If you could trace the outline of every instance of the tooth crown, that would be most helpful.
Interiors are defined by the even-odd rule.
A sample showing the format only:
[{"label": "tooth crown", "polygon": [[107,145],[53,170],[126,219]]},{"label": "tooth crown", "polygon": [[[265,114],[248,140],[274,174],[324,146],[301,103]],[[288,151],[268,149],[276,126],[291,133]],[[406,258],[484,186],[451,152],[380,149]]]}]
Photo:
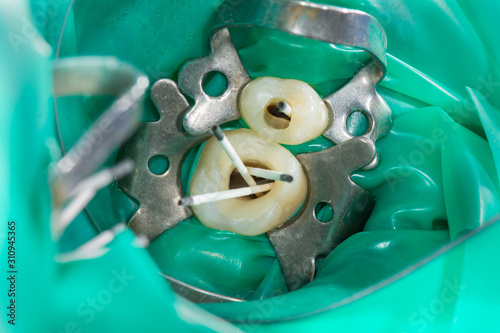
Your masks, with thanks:
[{"label": "tooth crown", "polygon": [[[300,144],[316,138],[324,132],[328,125],[328,111],[327,107],[321,98],[312,87],[302,81],[269,77],[262,77],[252,81],[243,89],[239,101],[239,106],[242,117],[251,128],[265,138],[275,142],[292,145]],[[291,107],[290,120],[280,119],[269,114],[269,108],[281,101],[285,102]]]},{"label": "tooth crown", "polygon": [[[225,132],[227,137],[245,164],[257,164],[276,171],[285,172],[293,176],[293,182],[289,183],[276,181],[273,188],[266,194],[261,197],[253,199],[231,199],[213,203],[207,203],[192,207],[197,218],[205,225],[211,228],[231,231],[242,235],[251,236],[262,234],[275,228],[288,220],[300,206],[306,197],[307,189],[306,179],[301,166],[297,159],[286,149],[276,143],[265,139],[246,129],[239,129]],[[214,137],[207,141],[202,150],[197,167],[191,179],[189,191],[193,195],[229,190],[230,176],[234,168],[231,161]]]}]

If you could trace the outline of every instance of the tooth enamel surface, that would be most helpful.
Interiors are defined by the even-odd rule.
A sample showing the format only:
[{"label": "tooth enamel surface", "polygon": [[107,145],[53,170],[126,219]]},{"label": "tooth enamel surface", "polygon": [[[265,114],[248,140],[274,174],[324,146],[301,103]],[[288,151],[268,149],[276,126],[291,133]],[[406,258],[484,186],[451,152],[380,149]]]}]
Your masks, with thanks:
[{"label": "tooth enamel surface", "polygon": [[[232,199],[192,206],[195,216],[205,225],[211,228],[230,231],[243,235],[250,236],[258,235],[273,229],[288,220],[299,207],[305,198],[307,190],[306,180],[300,163],[289,151],[278,144],[264,139],[246,128],[224,132],[246,166],[256,166],[290,174],[294,178],[291,183],[276,181],[273,187],[267,194],[254,199],[242,198]],[[230,176],[235,168],[215,137],[211,137],[204,145],[195,171],[190,181],[189,194],[191,196],[225,190],[229,190]]]},{"label": "tooth enamel surface", "polygon": [[[319,95],[307,84],[301,81],[268,77],[261,77],[249,83],[242,92],[239,99],[239,106],[242,117],[251,128],[262,136],[272,141],[285,144],[296,145],[314,139],[323,133],[328,124],[328,109]],[[281,100],[291,107],[291,112],[288,119],[285,115],[278,116],[272,115]]]}]

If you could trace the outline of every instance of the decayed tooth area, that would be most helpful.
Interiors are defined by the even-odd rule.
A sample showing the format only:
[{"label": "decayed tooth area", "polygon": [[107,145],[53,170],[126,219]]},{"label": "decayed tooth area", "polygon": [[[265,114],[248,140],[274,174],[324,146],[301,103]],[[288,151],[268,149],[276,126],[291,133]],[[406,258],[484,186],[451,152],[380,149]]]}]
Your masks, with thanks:
[{"label": "decayed tooth area", "polygon": [[[242,92],[239,99],[239,106],[242,117],[250,127],[264,137],[272,141],[285,144],[296,145],[314,139],[323,133],[328,124],[328,111],[327,107],[321,98],[312,87],[302,81],[269,77],[261,77],[249,83]],[[277,104],[282,101],[286,103],[292,108],[288,119],[284,114],[278,116],[274,116]]]},{"label": "decayed tooth area", "polygon": [[[300,163],[289,151],[278,144],[264,139],[247,129],[239,129],[225,132],[227,138],[234,147],[236,151],[246,165],[265,167],[271,170],[287,173],[293,176],[293,182],[289,183],[276,181],[273,187],[266,195],[253,199],[231,199],[217,202],[198,205],[192,207],[195,215],[204,225],[211,228],[230,231],[243,235],[250,236],[258,235],[273,229],[288,220],[299,207],[305,198],[307,190],[307,183]],[[229,190],[230,177],[234,167],[232,163],[216,139],[212,137],[204,145],[195,171],[190,181],[189,194],[191,196],[225,190]]]}]

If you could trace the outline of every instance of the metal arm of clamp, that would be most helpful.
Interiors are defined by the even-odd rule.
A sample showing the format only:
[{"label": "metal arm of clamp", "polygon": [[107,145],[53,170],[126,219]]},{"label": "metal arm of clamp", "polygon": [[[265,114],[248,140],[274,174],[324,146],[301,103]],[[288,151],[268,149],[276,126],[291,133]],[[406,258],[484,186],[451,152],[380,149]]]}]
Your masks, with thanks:
[{"label": "metal arm of clamp", "polygon": [[291,34],[332,44],[352,47],[364,50],[370,54],[376,63],[383,77],[386,72],[386,54],[387,42],[386,35],[382,26],[374,17],[362,11],[327,5],[318,4],[301,1],[285,0],[255,0],[251,1],[242,1],[238,6],[237,10],[230,7],[230,1],[225,1],[219,8],[217,14],[217,20],[212,29],[210,37],[223,28],[232,27],[259,27],[282,31]]},{"label": "metal arm of clamp", "polygon": [[[361,11],[294,0],[254,0],[240,2],[237,7],[231,7],[230,1],[225,1],[219,8],[216,21],[210,33],[212,52],[210,56],[186,62],[179,75],[179,86],[182,91],[196,101],[194,107],[188,111],[184,119],[184,126],[187,132],[193,135],[199,135],[207,132],[215,124],[219,124],[240,118],[237,102],[239,92],[251,81],[233,45],[227,27],[262,27],[332,44],[356,48],[366,51],[372,57],[347,84],[324,99],[331,112],[331,124],[323,134],[337,144],[344,142],[356,137],[347,127],[347,120],[351,113],[359,111],[365,116],[368,122],[367,132],[360,135],[368,138],[374,142],[388,133],[392,124],[391,111],[388,105],[376,91],[376,87],[386,74],[386,54],[387,40],[383,27],[375,18]],[[228,88],[223,95],[216,97],[208,96],[202,89],[203,76],[212,71],[222,72],[228,78]]]},{"label": "metal arm of clamp", "polygon": [[58,162],[53,171],[52,186],[56,192],[54,197],[63,199],[71,189],[94,171],[133,134],[139,123],[142,112],[142,100],[149,84],[148,78],[134,67],[111,57],[80,57],[60,59],[56,62],[54,68],[54,96],[105,95],[117,96],[116,100],[99,118],[66,155]]}]

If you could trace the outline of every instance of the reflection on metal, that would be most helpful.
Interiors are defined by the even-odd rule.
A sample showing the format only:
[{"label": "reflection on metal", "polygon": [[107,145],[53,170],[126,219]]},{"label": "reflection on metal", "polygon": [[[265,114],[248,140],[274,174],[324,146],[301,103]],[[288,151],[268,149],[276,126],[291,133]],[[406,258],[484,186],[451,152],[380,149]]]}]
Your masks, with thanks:
[{"label": "reflection on metal", "polygon": [[80,95],[93,96],[111,95],[117,97],[116,101],[111,105],[63,158],[58,163],[54,170],[54,182],[58,183],[63,193],[68,193],[81,181],[94,171],[126,140],[131,136],[138,126],[142,111],[142,101],[149,82],[148,78],[133,67],[114,58],[102,57],[80,57],[61,59],[56,62],[54,68],[54,95],[59,97]]},{"label": "reflection on metal", "polygon": [[[190,147],[207,137],[203,136],[194,137],[186,134],[182,127],[182,118],[189,107],[187,100],[180,92],[175,82],[171,80],[164,79],[156,82],[152,88],[152,98],[160,113],[160,121],[143,123],[138,131],[134,136],[120,152],[120,158],[131,157],[136,163],[136,169],[131,175],[119,181],[119,185],[131,196],[140,201],[140,206],[130,221],[129,226],[137,235],[144,235],[152,240],[166,230],[171,228],[193,215],[189,207],[180,206],[178,202],[183,195],[180,182],[180,167],[185,153]],[[169,168],[163,174],[157,175],[152,172],[148,166],[149,159],[158,155],[166,157],[169,161]]]},{"label": "reflection on metal", "polygon": [[[50,183],[54,204],[54,208],[51,228],[54,239],[58,239],[65,229],[92,198],[99,188],[93,188],[88,181],[93,178],[89,176],[98,169],[113,152],[131,136],[138,126],[142,111],[142,103],[145,91],[149,85],[149,81],[146,76],[133,67],[114,58],[106,57],[80,57],[76,58],[68,58],[56,61],[54,68],[54,96],[72,96],[79,95],[94,96],[111,95],[116,97],[115,101],[84,134],[66,155],[51,170]],[[70,197],[74,197],[73,201],[68,206],[66,210],[61,209]]]},{"label": "reflection on metal", "polygon": [[[211,32],[212,40],[212,52],[209,57],[188,61],[179,74],[179,85],[182,91],[194,99],[197,104],[185,115],[184,126],[188,133],[196,135],[209,131],[212,126],[236,119],[240,116],[237,106],[237,99],[240,92],[250,80],[246,71],[234,48],[227,27],[260,27],[278,30],[299,36],[332,44],[358,48],[364,50],[372,56],[372,60],[366,63],[350,82],[345,87],[324,99],[332,112],[332,125],[324,134],[338,144],[354,137],[347,129],[346,122],[348,115],[355,111],[362,111],[368,115],[370,126],[368,132],[362,135],[374,140],[387,134],[391,126],[390,109],[374,89],[386,74],[386,50],[387,42],[385,33],[379,22],[371,16],[361,11],[298,1],[266,0],[256,0],[241,3],[237,8],[228,9],[230,5],[227,0],[218,10],[218,18]],[[220,97],[209,97],[203,90],[203,79],[206,74],[215,71],[223,73],[228,78],[228,88]]]},{"label": "reflection on metal", "polygon": [[364,50],[372,56],[382,76],[386,74],[386,55],[387,41],[385,31],[379,22],[373,17],[362,11],[301,1],[287,0],[263,0],[241,1],[236,8],[231,4],[234,0],[226,0],[219,8],[217,15],[217,20],[212,30],[212,34],[221,29],[229,27],[259,27],[282,31],[291,34],[332,44],[352,47]]},{"label": "reflection on metal", "polygon": [[[329,149],[314,153],[298,155],[298,159],[302,164],[306,172],[310,191],[301,212],[293,219],[280,227],[268,233],[269,239],[277,255],[287,286],[289,290],[296,290],[312,280],[315,274],[315,258],[322,256],[326,256],[340,243],[355,233],[361,231],[374,205],[374,197],[368,192],[353,182],[349,177],[352,173],[370,163],[375,155],[375,148],[372,142],[365,138],[355,138]],[[333,219],[325,223],[318,220],[315,215],[315,208],[318,203],[326,203],[332,207],[334,214]]]},{"label": "reflection on metal", "polygon": [[347,121],[350,114],[357,111],[361,111],[366,117],[369,124],[367,132],[362,135],[370,139],[375,142],[379,138],[387,135],[392,126],[391,111],[384,99],[378,94],[375,88],[382,78],[381,74],[377,69],[375,61],[369,61],[365,66],[361,68],[351,80],[339,90],[328,96],[324,100],[333,112],[334,116],[332,126],[325,131],[324,135],[337,144],[355,137],[347,128]]},{"label": "reflection on metal", "polygon": [[[184,119],[184,126],[188,133],[195,135],[206,133],[215,125],[219,125],[228,121],[237,119],[241,116],[238,107],[238,100],[239,92],[250,82],[250,78],[235,49],[227,29],[223,29],[214,34],[211,42],[212,52],[209,57],[189,61],[184,65],[179,74],[179,86],[182,91],[195,100],[195,105],[186,115]],[[227,89],[221,96],[215,97],[210,96],[203,91],[203,78],[209,73],[214,71],[222,73],[226,76],[228,83]]]},{"label": "reflection on metal", "polygon": [[204,290],[185,283],[171,277],[160,272],[161,275],[165,277],[171,286],[174,291],[178,294],[195,303],[212,303],[235,302],[243,302],[244,300],[236,298],[226,296]]},{"label": "reflection on metal", "polygon": [[[216,22],[211,32],[211,54],[207,57],[189,61],[183,66],[179,74],[179,88],[196,102],[191,108],[173,80],[159,80],[152,88],[153,99],[160,112],[160,121],[143,124],[138,132],[121,151],[121,157],[130,157],[136,161],[136,171],[120,182],[121,187],[130,195],[140,201],[140,207],[130,222],[130,227],[137,233],[153,239],[192,215],[190,208],[177,205],[183,195],[180,183],[180,169],[184,156],[189,148],[206,138],[212,127],[240,117],[237,101],[240,91],[251,81],[232,43],[228,27],[264,27],[323,42],[362,49],[372,56],[344,87],[324,99],[330,109],[331,125],[323,134],[338,145],[324,151],[298,156],[307,174],[309,191],[305,204],[297,216],[267,234],[279,260],[289,290],[294,290],[313,280],[315,272],[315,258],[328,255],[341,241],[361,230],[374,204],[374,197],[353,182],[349,177],[356,169],[376,167],[377,161],[374,142],[388,133],[392,124],[390,108],[376,91],[376,87],[386,74],[386,36],[382,27],[374,17],[360,11],[293,0],[260,0],[244,1],[234,8],[229,0],[223,3],[219,9]],[[166,276],[176,292],[196,302],[242,301],[203,290]],[[219,72],[226,76],[229,85],[222,95],[214,98],[203,91],[203,80],[209,72]],[[168,157],[170,168],[161,175],[153,174],[148,167],[149,158],[158,155]],[[349,114],[359,111],[365,116],[369,126],[364,133],[354,133],[352,127],[362,123],[355,119],[350,129],[347,125]],[[332,221],[322,222],[315,217],[315,207],[319,202],[331,205],[334,213]]]},{"label": "reflection on metal", "polygon": [[253,1],[244,1],[236,8],[231,6],[231,1],[224,2],[219,9],[217,22],[212,30],[212,34],[216,34],[221,29],[240,26],[251,27],[260,27],[277,30],[299,36],[332,44],[357,48],[366,51],[372,57],[344,87],[324,99],[332,113],[332,126],[323,134],[337,144],[355,137],[349,131],[346,125],[347,119],[352,112],[361,111],[367,115],[370,127],[367,132],[361,135],[368,137],[374,142],[388,133],[392,125],[391,110],[385,102],[376,91],[376,87],[386,74],[386,53],[387,41],[384,29],[375,18],[361,11],[300,1],[280,0],[257,0]]}]

